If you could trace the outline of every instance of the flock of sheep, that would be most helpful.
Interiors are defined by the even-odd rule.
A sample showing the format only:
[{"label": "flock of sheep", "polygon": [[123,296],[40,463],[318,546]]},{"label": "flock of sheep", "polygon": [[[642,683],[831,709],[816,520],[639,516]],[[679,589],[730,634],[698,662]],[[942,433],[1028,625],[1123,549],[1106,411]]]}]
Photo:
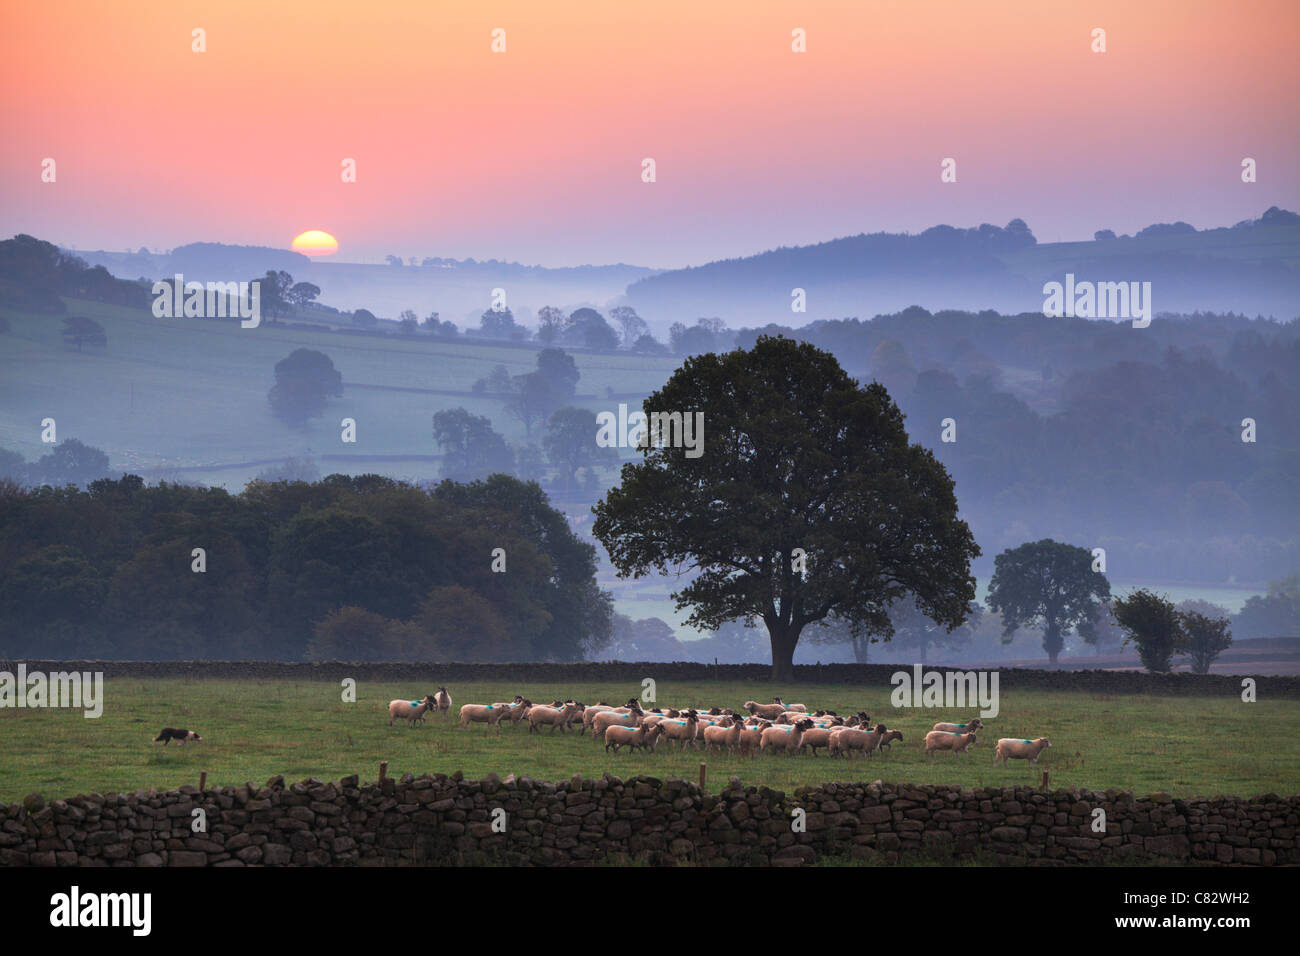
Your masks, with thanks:
[{"label": "flock of sheep", "polygon": [[[868,756],[886,752],[892,742],[904,739],[901,731],[887,729],[883,723],[872,725],[865,711],[845,717],[823,709],[810,713],[804,704],[784,704],[778,696],[770,705],[747,700],[740,712],[727,708],[643,709],[634,697],[620,707],[601,702],[590,706],[572,699],[540,705],[518,695],[510,702],[462,705],[458,724],[462,730],[475,722],[499,729],[508,720],[513,727],[527,721],[530,734],[544,726],[565,731],[572,726],[604,743],[606,752],[622,748],[654,751],[661,741],[677,742],[679,749],[699,747],[708,752],[721,749],[733,754],[750,755],[762,751],[782,752],[788,755],[824,749],[832,756]],[[984,725],[977,716],[964,723],[936,723],[924,738],[925,752],[951,751],[955,754],[968,753]],[[392,700],[389,705],[390,727],[398,718],[421,723],[428,710],[446,714],[453,704],[444,686],[422,700]],[[1005,766],[1008,759],[1027,759],[1032,766],[1051,741],[1044,737],[1035,739],[999,738],[995,751],[995,762]]]}]

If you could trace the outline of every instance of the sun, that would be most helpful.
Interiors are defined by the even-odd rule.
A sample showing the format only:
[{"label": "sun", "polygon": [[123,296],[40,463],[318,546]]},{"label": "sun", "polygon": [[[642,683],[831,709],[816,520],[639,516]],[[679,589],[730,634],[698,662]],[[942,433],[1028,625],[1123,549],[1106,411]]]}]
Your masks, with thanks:
[{"label": "sun", "polygon": [[311,256],[327,256],[338,252],[339,245],[336,239],[328,233],[320,230],[309,230],[297,236],[292,243],[292,249],[297,252]]}]

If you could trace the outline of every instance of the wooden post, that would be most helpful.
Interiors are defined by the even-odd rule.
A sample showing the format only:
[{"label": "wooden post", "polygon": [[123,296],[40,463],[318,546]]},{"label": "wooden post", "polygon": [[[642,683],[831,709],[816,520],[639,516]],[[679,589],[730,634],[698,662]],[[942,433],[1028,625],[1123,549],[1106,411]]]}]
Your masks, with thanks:
[{"label": "wooden post", "polygon": [[206,782],[206,771],[201,772],[199,787],[199,791],[201,792],[205,790]]},{"label": "wooden post", "polygon": [[380,762],[379,769],[379,782],[382,783],[385,779],[388,765],[388,761],[385,760]]},{"label": "wooden post", "polygon": [[702,761],[699,765],[699,785],[701,789],[705,789],[706,773],[706,763]]},{"label": "wooden post", "polygon": [[1049,788],[1049,774],[1047,771],[1043,771],[1041,787],[1045,790]]}]

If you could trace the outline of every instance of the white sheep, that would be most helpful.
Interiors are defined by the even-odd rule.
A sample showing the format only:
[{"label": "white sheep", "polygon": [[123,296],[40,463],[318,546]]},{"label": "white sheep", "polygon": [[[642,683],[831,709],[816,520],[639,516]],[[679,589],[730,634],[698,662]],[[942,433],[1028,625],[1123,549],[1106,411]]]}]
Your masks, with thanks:
[{"label": "white sheep", "polygon": [[968,752],[969,747],[977,742],[977,737],[975,733],[960,734],[943,731],[930,731],[925,738],[925,752],[931,755],[940,750],[950,750],[957,754]]},{"label": "white sheep", "polygon": [[398,699],[390,701],[388,708],[390,716],[390,727],[394,725],[395,720],[401,718],[409,720],[412,725],[418,721],[424,723],[424,714],[430,709],[437,705],[432,696],[426,695],[422,701]]},{"label": "white sheep", "polygon": [[984,726],[979,717],[975,717],[964,723],[949,723],[941,722],[934,725],[932,731],[941,731],[960,734],[969,733],[975,733],[983,729]]},{"label": "white sheep", "polygon": [[577,708],[576,702],[568,701],[559,709],[553,706],[535,705],[529,711],[527,716],[530,732],[538,732],[539,725],[546,724],[551,725],[551,732],[554,733],[557,727],[564,732]]},{"label": "white sheep", "polygon": [[698,716],[694,710],[689,710],[685,719],[663,719],[656,725],[660,727],[665,737],[675,740],[679,743],[679,749],[685,749],[688,744],[693,745],[695,739],[698,722]]},{"label": "white sheep", "polygon": [[800,748],[804,733],[812,728],[812,720],[805,719],[787,727],[773,725],[762,731],[761,736],[760,749],[786,750],[788,756],[793,756]]},{"label": "white sheep", "polygon": [[612,745],[616,753],[620,746],[626,746],[632,749],[647,748],[653,751],[663,729],[657,724],[647,724],[643,723],[636,727],[627,727],[613,724],[605,729],[605,748],[607,752]]},{"label": "white sheep", "polygon": [[460,710],[459,728],[463,729],[473,722],[483,722],[489,727],[499,727],[500,721],[510,713],[510,705],[501,703],[487,705],[473,704],[463,705]]},{"label": "white sheep", "polygon": [[781,716],[787,709],[784,705],[778,703],[770,704],[760,704],[751,700],[744,703],[744,709],[748,710],[751,715],[764,718],[770,720],[775,720]]},{"label": "white sheep", "polygon": [[440,687],[438,693],[434,696],[439,714],[446,714],[450,709],[452,705],[452,700],[445,687]]},{"label": "white sheep", "polygon": [[828,753],[833,757],[847,754],[851,760],[855,751],[860,751],[868,755],[878,749],[883,727],[880,732],[863,730],[856,727],[839,727],[831,730],[828,740]]},{"label": "white sheep", "polygon": [[743,732],[743,724],[740,718],[736,716],[724,718],[727,722],[706,727],[703,736],[706,751],[711,752],[714,746],[723,748],[732,753],[738,752],[741,744],[741,736]]},{"label": "white sheep", "polygon": [[1028,759],[1031,766],[1035,764],[1042,750],[1051,746],[1049,739],[1045,737],[1032,740],[1011,738],[1000,738],[995,749],[995,765],[1000,762],[1005,768],[1007,759]]}]

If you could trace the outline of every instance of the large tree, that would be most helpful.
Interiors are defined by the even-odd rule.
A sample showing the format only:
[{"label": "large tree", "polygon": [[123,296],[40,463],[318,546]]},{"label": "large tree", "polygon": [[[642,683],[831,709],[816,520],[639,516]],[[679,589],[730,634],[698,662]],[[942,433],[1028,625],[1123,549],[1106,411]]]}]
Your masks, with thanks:
[{"label": "large tree", "polygon": [[1089,550],[1048,539],[1027,543],[998,555],[987,601],[990,608],[1001,613],[1004,626],[1003,641],[1009,643],[1017,629],[1023,627],[1041,627],[1044,633],[1043,646],[1054,666],[1063,647],[1065,634],[1076,628],[1088,629],[1098,614],[1097,605],[1110,599],[1110,587],[1105,575],[1092,569],[1093,558]]},{"label": "large tree", "polygon": [[690,358],[643,406],[644,411],[703,412],[707,428],[702,455],[683,442],[650,443],[641,449],[645,462],[624,464],[621,484],[595,506],[594,534],[604,543],[621,577],[695,568],[699,575],[673,595],[679,609],[691,608],[688,624],[713,631],[729,620],[762,618],[770,635],[774,680],[792,678],[794,650],[805,627],[830,616],[889,635],[888,606],[912,593],[927,616],[952,628],[965,621],[976,586],[968,565],[980,552],[966,524],[959,519],[952,480],[930,451],[908,441],[901,413],[881,385],[859,386],[829,353],[788,339],[763,337],[750,349]]}]

